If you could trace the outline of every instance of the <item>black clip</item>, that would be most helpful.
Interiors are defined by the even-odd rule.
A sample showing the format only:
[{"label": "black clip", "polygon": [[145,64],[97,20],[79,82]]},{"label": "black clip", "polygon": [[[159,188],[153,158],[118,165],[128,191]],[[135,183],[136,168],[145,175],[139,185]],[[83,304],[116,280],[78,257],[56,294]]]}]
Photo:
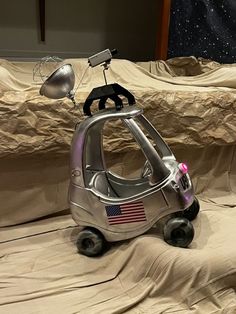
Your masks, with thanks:
[{"label": "black clip", "polygon": [[118,96],[120,95],[126,97],[128,101],[128,104],[131,105],[135,104],[135,99],[133,95],[126,89],[120,85],[116,83],[112,84],[110,84],[101,86],[93,89],[89,95],[84,103],[83,108],[84,114],[87,116],[92,116],[90,108],[94,100],[99,100],[100,98],[99,105],[99,110],[105,109],[105,105],[109,97],[115,104],[116,110],[120,110],[123,108],[123,104],[122,99]]}]

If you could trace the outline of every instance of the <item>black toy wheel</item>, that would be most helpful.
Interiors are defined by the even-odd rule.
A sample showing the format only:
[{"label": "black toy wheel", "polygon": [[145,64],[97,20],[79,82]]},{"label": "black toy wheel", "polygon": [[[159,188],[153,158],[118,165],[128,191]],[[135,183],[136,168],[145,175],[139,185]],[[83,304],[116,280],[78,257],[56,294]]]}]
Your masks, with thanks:
[{"label": "black toy wheel", "polygon": [[185,209],[183,213],[183,217],[189,220],[190,221],[194,220],[197,216],[199,212],[200,208],[200,206],[199,202],[197,198],[195,198],[192,204],[189,208]]},{"label": "black toy wheel", "polygon": [[163,234],[164,232],[164,240],[169,244],[173,246],[181,247],[185,248],[186,247],[192,242],[194,235],[194,229],[191,222],[185,218],[183,217],[176,217],[168,220],[164,227]]},{"label": "black toy wheel", "polygon": [[98,230],[90,228],[86,228],[80,232],[76,243],[79,253],[80,253],[87,256],[92,257],[96,256],[102,253],[104,249],[105,245],[105,240],[103,236]]}]

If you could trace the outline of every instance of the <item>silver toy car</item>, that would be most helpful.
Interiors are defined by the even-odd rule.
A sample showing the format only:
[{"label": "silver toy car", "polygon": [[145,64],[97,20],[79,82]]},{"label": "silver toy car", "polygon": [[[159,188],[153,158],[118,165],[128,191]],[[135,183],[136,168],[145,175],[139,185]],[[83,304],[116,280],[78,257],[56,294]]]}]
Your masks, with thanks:
[{"label": "silver toy car", "polygon": [[[83,105],[84,113],[88,117],[78,124],[74,133],[71,149],[71,174],[69,192],[69,203],[73,219],[82,229],[78,234],[77,246],[80,253],[89,256],[95,256],[100,254],[107,248],[106,243],[129,239],[145,233],[164,217],[163,237],[166,242],[174,246],[187,247],[191,242],[194,236],[194,230],[190,221],[196,217],[199,211],[199,204],[194,195],[193,187],[188,172],[186,164],[177,162],[172,152],[161,136],[143,114],[142,110],[136,106],[134,96],[127,90],[118,84],[109,84],[94,88]],[[140,148],[146,160],[139,178],[133,179],[124,178],[108,170],[106,166],[103,149],[103,130],[105,122],[120,120],[130,133]],[[65,64],[59,68],[45,81],[40,90],[40,94],[55,99],[67,96],[75,103],[73,90],[75,78],[71,64]],[[107,50],[95,56],[90,63],[97,65],[101,59],[104,63],[104,71],[107,70],[110,54]],[[90,109],[94,100],[99,100],[99,110],[92,115]],[[115,108],[105,108],[109,97],[115,104]],[[120,96],[127,97],[129,105],[123,106],[123,100]]]},{"label": "silver toy car", "polygon": [[[185,164],[177,162],[173,154],[160,135],[142,113],[142,110],[134,106],[127,106],[118,111],[114,109],[104,109],[84,120],[77,128],[74,134],[71,151],[71,181],[69,191],[69,201],[73,219],[84,229],[79,234],[77,244],[80,253],[90,256],[100,254],[104,249],[106,241],[110,242],[123,240],[135,237],[146,232],[159,220],[165,216],[178,212],[183,211],[183,216],[168,219],[164,227],[164,239],[172,245],[184,247],[188,246],[192,240],[194,234],[193,227],[189,220],[195,219],[199,209],[198,201],[194,196],[192,184]],[[116,119],[120,119],[128,129],[140,147],[147,161],[143,170],[143,175],[136,179],[123,178],[106,169],[103,151],[102,138],[104,123]],[[154,143],[153,145],[142,130],[146,130]]]}]

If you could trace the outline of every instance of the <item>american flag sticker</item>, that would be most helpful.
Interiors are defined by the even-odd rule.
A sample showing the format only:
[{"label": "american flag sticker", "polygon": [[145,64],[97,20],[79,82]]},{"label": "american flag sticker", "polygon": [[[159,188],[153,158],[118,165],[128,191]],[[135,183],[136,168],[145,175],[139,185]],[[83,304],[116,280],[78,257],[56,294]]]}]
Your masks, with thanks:
[{"label": "american flag sticker", "polygon": [[142,201],[138,201],[136,202],[128,203],[126,204],[105,206],[107,216],[109,224],[111,225],[129,223],[139,222],[146,221],[146,218],[144,206]]}]

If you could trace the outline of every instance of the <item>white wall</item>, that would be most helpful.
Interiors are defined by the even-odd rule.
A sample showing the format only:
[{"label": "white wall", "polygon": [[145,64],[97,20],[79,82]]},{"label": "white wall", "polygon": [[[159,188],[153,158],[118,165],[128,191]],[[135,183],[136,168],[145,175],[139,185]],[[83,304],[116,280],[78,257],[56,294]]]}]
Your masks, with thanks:
[{"label": "white wall", "polygon": [[118,57],[138,61],[154,59],[155,51],[157,27],[158,5],[158,0],[150,0],[146,1],[138,0],[51,0],[45,0],[46,4],[46,42],[40,42],[39,29],[39,19],[38,0],[0,0],[0,57],[10,57],[17,58],[21,57],[30,58],[38,58],[47,55],[56,55],[64,58],[69,57],[86,57],[103,49],[110,48],[117,48],[119,52]]}]

